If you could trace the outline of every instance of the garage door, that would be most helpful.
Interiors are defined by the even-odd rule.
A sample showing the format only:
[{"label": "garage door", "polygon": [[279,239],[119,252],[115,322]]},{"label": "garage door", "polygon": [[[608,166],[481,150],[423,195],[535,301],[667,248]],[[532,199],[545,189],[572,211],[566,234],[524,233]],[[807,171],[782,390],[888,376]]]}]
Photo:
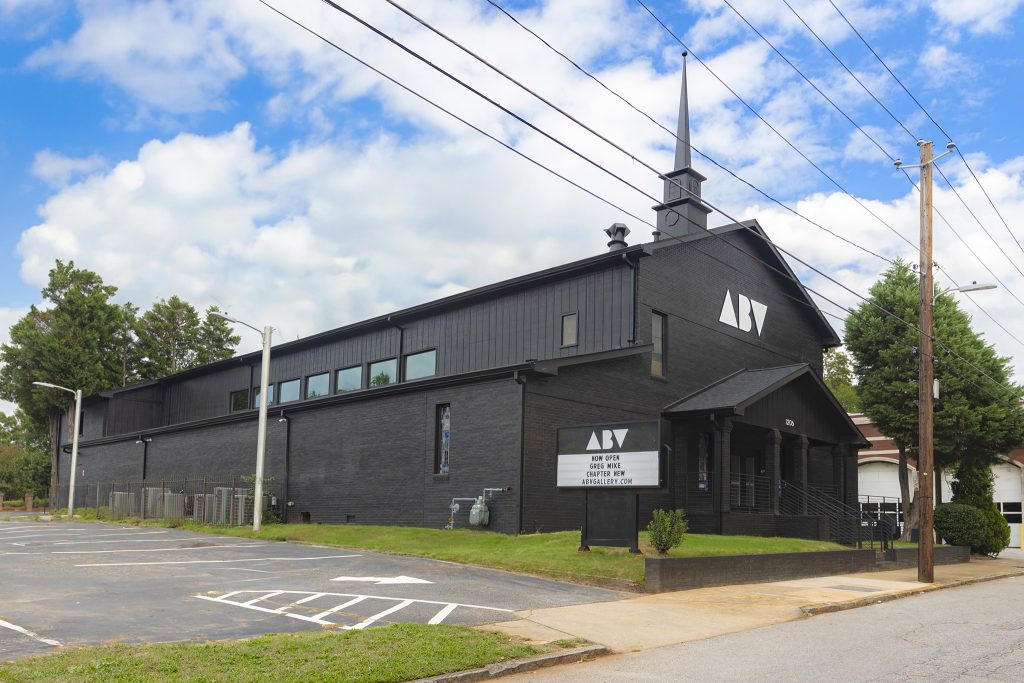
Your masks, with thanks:
[{"label": "garage door", "polygon": [[998,463],[992,467],[995,476],[994,497],[997,505],[1009,524],[1011,530],[1010,547],[1021,548],[1022,522],[1022,500],[1024,496],[1022,489],[1022,469],[1008,463]]}]

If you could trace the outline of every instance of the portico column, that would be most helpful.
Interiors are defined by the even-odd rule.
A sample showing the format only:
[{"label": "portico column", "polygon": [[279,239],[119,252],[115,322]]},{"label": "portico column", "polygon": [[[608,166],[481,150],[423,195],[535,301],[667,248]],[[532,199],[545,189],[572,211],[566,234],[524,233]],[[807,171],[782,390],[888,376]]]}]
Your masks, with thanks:
[{"label": "portico column", "polygon": [[730,512],[731,508],[731,432],[733,427],[731,417],[722,417],[719,435],[720,439],[720,446],[718,450],[720,455],[720,511],[724,513]]},{"label": "portico column", "polygon": [[780,514],[781,465],[781,432],[777,429],[772,429],[766,434],[765,443],[765,450],[771,479],[770,502],[770,512],[775,515]]},{"label": "portico column", "polygon": [[795,462],[799,470],[799,480],[804,493],[802,497],[801,514],[808,515],[808,503],[807,499],[808,483],[808,451],[809,439],[804,435],[799,435],[794,444]]}]

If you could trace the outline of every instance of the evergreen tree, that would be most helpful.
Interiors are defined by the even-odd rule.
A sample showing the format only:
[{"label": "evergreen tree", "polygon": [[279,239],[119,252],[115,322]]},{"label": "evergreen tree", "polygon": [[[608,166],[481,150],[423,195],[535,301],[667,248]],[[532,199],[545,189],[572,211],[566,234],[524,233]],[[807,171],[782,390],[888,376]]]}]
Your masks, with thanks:
[{"label": "evergreen tree", "polygon": [[[10,341],[0,347],[0,398],[17,403],[29,431],[37,432],[49,427],[48,436],[52,443],[57,443],[57,415],[73,404],[73,398],[67,393],[35,386],[34,381],[43,381],[81,390],[86,395],[118,385],[122,376],[114,346],[115,332],[122,314],[121,307],[111,302],[116,290],[95,273],[58,260],[49,274],[48,284],[42,291],[45,307],[34,306],[10,328]],[[50,448],[51,459],[56,459],[56,448]],[[56,466],[50,469],[56,478]],[[58,483],[51,479],[51,489]]]},{"label": "evergreen tree", "polygon": [[226,321],[210,314],[220,310],[211,305],[202,321],[193,305],[173,295],[170,299],[157,301],[151,309],[138,318],[136,326],[138,364],[140,376],[144,379],[155,379],[211,362],[231,357],[235,346],[240,341]]},{"label": "evergreen tree", "polygon": [[[1010,383],[1011,370],[1007,359],[1001,357],[971,327],[971,321],[951,296],[939,295],[934,308],[934,369],[940,388],[940,398],[935,401],[934,436],[935,480],[939,482],[941,469],[968,459],[986,464],[1024,441],[1024,414],[1020,409],[1021,388]],[[898,261],[871,287],[869,300],[856,307],[846,321],[845,345],[852,355],[858,390],[864,412],[880,430],[895,442],[900,452],[900,483],[906,521],[915,518],[909,507],[908,454],[916,456],[918,440],[918,342],[919,276],[906,264]],[[905,323],[880,310],[892,312]]]}]

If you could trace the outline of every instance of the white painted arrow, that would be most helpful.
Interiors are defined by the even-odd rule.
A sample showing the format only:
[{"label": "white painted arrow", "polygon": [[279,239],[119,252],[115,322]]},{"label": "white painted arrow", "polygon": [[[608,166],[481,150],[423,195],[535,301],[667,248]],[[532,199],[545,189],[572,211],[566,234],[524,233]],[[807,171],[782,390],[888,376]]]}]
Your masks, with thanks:
[{"label": "white painted arrow", "polygon": [[402,575],[394,577],[360,577],[342,576],[331,579],[333,581],[364,582],[370,582],[378,585],[385,584],[432,584],[433,582],[417,578]]}]

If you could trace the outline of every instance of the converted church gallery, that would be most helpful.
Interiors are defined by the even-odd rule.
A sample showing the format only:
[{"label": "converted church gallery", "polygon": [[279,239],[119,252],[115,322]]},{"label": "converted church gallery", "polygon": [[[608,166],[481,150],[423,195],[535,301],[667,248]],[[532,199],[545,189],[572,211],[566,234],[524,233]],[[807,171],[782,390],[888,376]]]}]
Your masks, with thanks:
[{"label": "converted church gallery", "polygon": [[[273,347],[265,475],[279,515],[288,521],[441,527],[448,523],[451,499],[478,497],[485,488],[506,489],[490,498],[490,529],[511,533],[579,528],[583,519],[584,491],[557,486],[558,430],[585,425],[657,422],[657,447],[663,461],[659,483],[639,493],[641,524],[654,508],[685,508],[693,531],[819,537],[828,531],[807,508],[789,509],[781,492],[788,486],[814,489],[842,504],[857,505],[857,452],[867,443],[821,380],[823,351],[841,341],[756,220],[707,230],[708,208],[699,199],[703,177],[691,168],[684,78],[675,171],[666,175],[664,203],[656,207],[658,230],[649,243],[628,245],[626,226],[613,225],[603,253]],[[101,482],[198,479],[223,482],[254,473],[261,357],[255,352],[138,385],[98,393],[84,400],[76,489],[77,505]],[[58,479],[66,497],[70,459],[66,442],[59,449]],[[465,526],[468,504],[455,522]]]}]

